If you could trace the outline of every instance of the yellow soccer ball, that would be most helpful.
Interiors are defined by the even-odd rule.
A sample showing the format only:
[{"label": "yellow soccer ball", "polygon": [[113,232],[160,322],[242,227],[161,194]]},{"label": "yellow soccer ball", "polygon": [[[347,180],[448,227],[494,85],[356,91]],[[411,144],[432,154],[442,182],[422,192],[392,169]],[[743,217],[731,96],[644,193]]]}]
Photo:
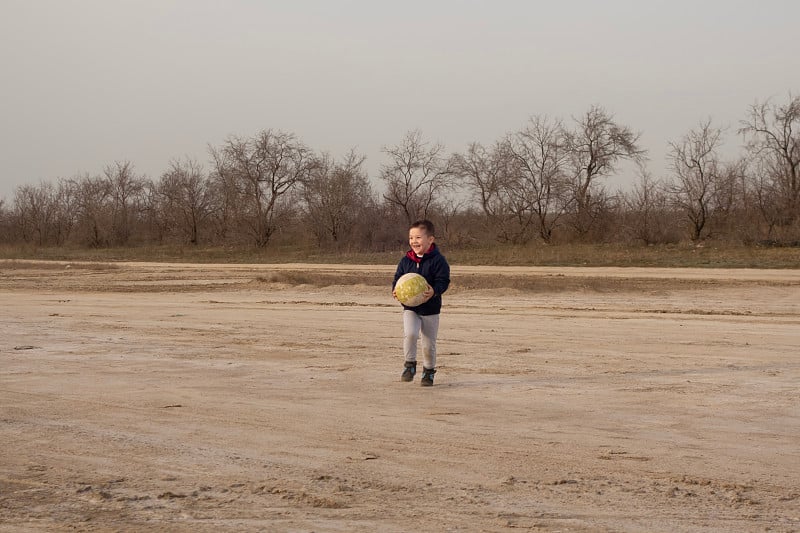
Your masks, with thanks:
[{"label": "yellow soccer ball", "polygon": [[409,307],[416,307],[425,301],[425,297],[423,294],[428,288],[428,284],[424,277],[416,273],[408,273],[401,276],[398,280],[395,286],[395,294],[398,300],[403,304]]}]

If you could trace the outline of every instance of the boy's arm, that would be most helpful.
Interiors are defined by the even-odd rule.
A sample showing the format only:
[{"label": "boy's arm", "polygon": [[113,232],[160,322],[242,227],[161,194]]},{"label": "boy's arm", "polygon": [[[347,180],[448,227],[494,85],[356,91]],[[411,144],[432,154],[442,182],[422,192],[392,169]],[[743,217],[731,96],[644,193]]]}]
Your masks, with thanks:
[{"label": "boy's arm", "polygon": [[392,284],[392,285],[393,290],[399,278],[403,275],[402,262],[402,260],[398,265],[395,272]]},{"label": "boy's arm", "polygon": [[405,273],[403,267],[403,261],[401,258],[401,260],[398,264],[394,276],[392,284],[392,293],[394,296],[394,290],[397,282],[400,277]]},{"label": "boy's arm", "polygon": [[445,259],[442,259],[441,263],[437,267],[434,274],[433,290],[435,295],[441,295],[448,289],[450,282],[450,270],[449,265]]}]

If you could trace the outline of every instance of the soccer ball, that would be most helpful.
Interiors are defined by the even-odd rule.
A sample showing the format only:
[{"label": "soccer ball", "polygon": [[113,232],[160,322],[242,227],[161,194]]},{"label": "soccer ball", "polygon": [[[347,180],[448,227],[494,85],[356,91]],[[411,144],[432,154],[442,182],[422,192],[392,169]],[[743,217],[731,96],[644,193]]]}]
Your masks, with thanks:
[{"label": "soccer ball", "polygon": [[398,300],[403,304],[409,307],[415,307],[424,302],[425,298],[423,294],[428,289],[428,284],[424,277],[416,273],[408,273],[401,276],[398,280],[395,286],[395,294]]}]

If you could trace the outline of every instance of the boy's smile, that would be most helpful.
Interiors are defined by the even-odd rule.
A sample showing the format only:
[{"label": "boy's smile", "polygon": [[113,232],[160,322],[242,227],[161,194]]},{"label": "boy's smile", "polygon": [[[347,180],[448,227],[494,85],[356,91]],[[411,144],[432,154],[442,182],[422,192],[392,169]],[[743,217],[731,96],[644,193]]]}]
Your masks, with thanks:
[{"label": "boy's smile", "polygon": [[420,256],[427,252],[431,247],[436,237],[427,234],[425,230],[421,228],[414,227],[409,230],[409,244],[414,253]]}]

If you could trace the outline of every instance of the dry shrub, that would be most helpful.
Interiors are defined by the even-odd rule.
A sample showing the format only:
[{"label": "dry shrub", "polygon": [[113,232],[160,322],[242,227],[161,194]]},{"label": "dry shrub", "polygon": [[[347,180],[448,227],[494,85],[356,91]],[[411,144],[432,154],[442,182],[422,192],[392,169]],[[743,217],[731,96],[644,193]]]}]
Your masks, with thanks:
[{"label": "dry shrub", "polygon": [[318,287],[358,285],[378,286],[391,284],[391,277],[381,273],[365,272],[352,272],[330,273],[296,270],[283,270],[256,277],[256,281],[261,283],[295,285],[308,285]]},{"label": "dry shrub", "polygon": [[[629,278],[542,274],[516,275],[494,274],[454,274],[451,279],[450,294],[468,291],[513,290],[529,293],[553,293],[583,291],[587,292],[608,293],[637,291],[694,290],[716,284],[716,281],[702,280],[683,280],[678,285],[672,279],[640,278]],[[388,288],[391,284],[391,275],[377,272],[352,272],[330,273],[296,270],[272,272],[255,278],[258,283],[298,286],[302,285],[320,287],[362,285]],[[736,282],[726,281],[727,285]]]},{"label": "dry shrub", "polygon": [[54,270],[77,269],[98,271],[115,270],[120,266],[110,263],[78,263],[51,261],[37,261],[15,260],[0,260],[0,269],[9,270]]}]

